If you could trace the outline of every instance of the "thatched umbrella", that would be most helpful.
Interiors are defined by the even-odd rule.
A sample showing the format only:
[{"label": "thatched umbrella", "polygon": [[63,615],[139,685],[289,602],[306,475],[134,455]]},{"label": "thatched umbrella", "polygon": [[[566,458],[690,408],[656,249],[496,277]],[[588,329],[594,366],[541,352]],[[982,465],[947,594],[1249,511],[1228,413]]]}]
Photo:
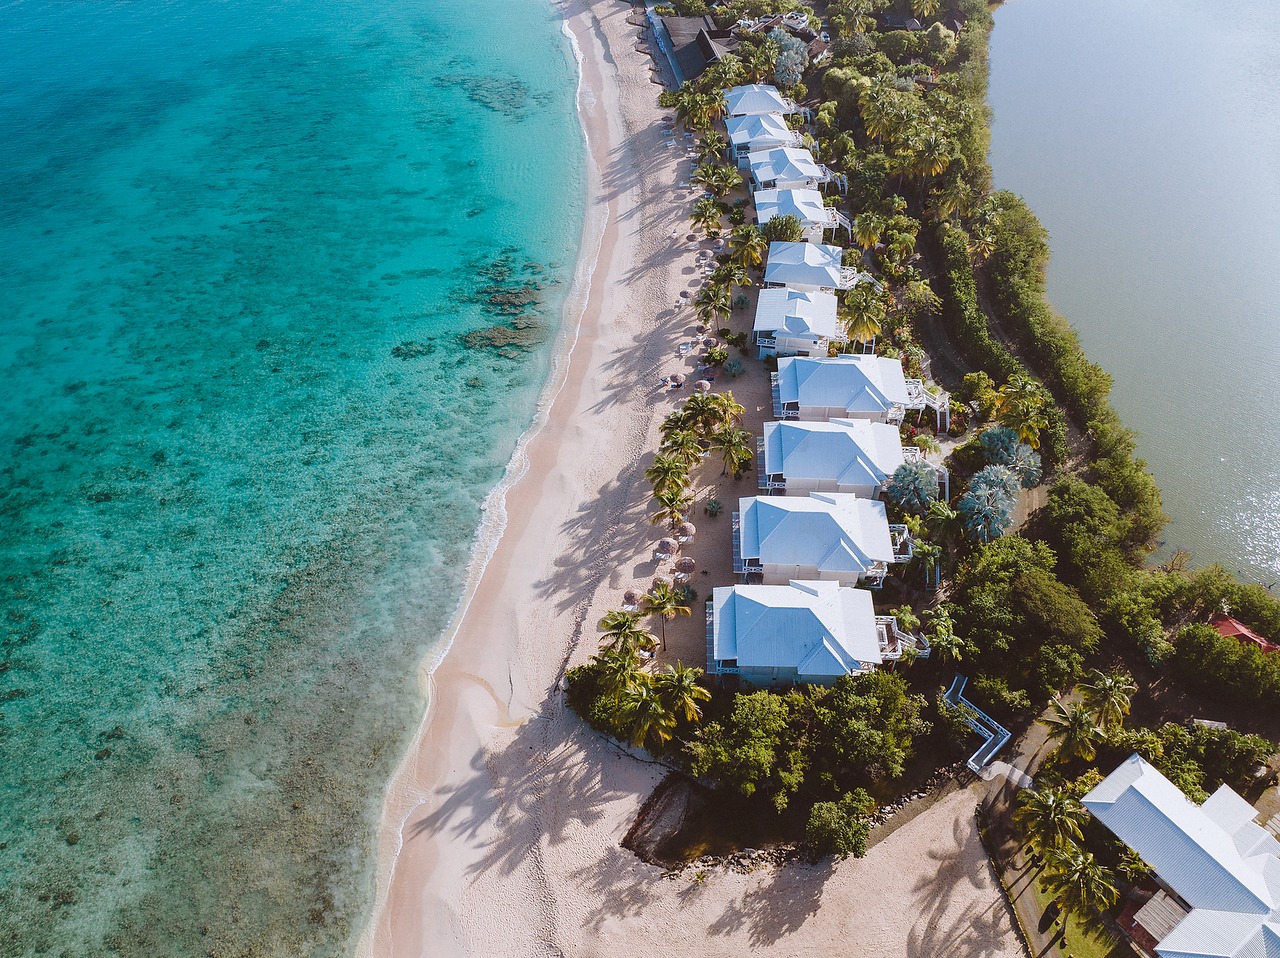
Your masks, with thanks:
[{"label": "thatched umbrella", "polygon": [[685,374],[675,373],[669,377],[670,382],[677,386],[682,386],[686,380]]},{"label": "thatched umbrella", "polygon": [[694,387],[697,392],[706,393],[710,391],[712,386],[711,382],[704,380],[699,380],[695,382]]},{"label": "thatched umbrella", "polygon": [[689,574],[695,571],[697,567],[696,562],[692,557],[684,556],[675,562],[675,568],[677,572]]},{"label": "thatched umbrella", "polygon": [[639,590],[633,589],[627,589],[623,595],[623,607],[624,611],[634,611],[638,609],[642,598],[642,594]]},{"label": "thatched umbrella", "polygon": [[690,522],[684,522],[679,527],[677,531],[677,537],[678,541],[683,542],[691,541],[697,533],[696,526]]},{"label": "thatched umbrella", "polygon": [[655,576],[652,581],[651,587],[651,591],[658,589],[661,586],[671,587],[673,583],[670,578],[663,576]]},{"label": "thatched umbrella", "polygon": [[674,539],[668,537],[660,540],[655,549],[655,557],[662,559],[669,558],[680,550],[678,542]]}]

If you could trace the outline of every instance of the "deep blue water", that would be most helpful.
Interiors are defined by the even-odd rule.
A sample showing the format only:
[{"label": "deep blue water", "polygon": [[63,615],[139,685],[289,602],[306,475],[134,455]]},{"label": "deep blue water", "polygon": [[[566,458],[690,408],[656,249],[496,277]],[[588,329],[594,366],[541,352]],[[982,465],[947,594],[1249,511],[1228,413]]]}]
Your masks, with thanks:
[{"label": "deep blue water", "polygon": [[459,598],[482,506],[534,413],[576,256],[583,209],[583,145],[573,108],[577,68],[546,0],[505,0],[498,22],[473,5],[414,0],[375,3],[24,0],[0,4],[0,649],[0,954],[328,955],[348,952],[371,901],[374,827],[385,784],[424,708],[415,668],[437,643]]}]

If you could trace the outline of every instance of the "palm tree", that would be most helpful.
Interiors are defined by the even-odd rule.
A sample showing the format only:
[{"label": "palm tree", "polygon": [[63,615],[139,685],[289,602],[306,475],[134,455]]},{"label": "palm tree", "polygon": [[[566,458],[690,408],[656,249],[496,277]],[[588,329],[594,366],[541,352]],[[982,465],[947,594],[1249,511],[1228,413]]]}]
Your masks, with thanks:
[{"label": "palm tree", "polygon": [[1063,848],[1051,848],[1044,853],[1046,869],[1042,883],[1062,908],[1075,915],[1087,926],[1098,927],[1101,913],[1116,903],[1119,893],[1114,873],[1096,862],[1094,855],[1072,844]]},{"label": "palm tree", "polygon": [[636,648],[623,645],[617,648],[606,648],[592,658],[596,666],[601,690],[605,696],[617,700],[623,696],[627,690],[643,680]]},{"label": "palm tree", "polygon": [[[950,604],[944,603],[937,607],[924,612],[924,616],[930,620],[930,632],[928,636],[931,649],[938,654],[942,662],[960,662],[967,644],[955,633]],[[917,544],[917,554],[921,545]]]},{"label": "palm tree", "polygon": [[644,611],[648,614],[658,616],[661,623],[661,647],[664,652],[666,648],[665,635],[665,624],[679,615],[691,615],[691,610],[684,602],[684,595],[665,582],[659,582],[644,598]]},{"label": "palm tree", "polygon": [[651,650],[658,642],[650,633],[639,627],[641,613],[614,610],[607,613],[598,624],[602,632],[602,651],[641,650]]},{"label": "palm tree", "polygon": [[631,732],[631,744],[638,747],[651,743],[659,749],[672,737],[677,718],[668,708],[659,692],[651,681],[633,684],[624,691],[621,701],[624,715]]},{"label": "palm tree", "polygon": [[654,458],[652,466],[644,472],[644,476],[651,484],[655,492],[675,487],[683,489],[688,483],[688,473],[689,465],[681,459],[672,455],[659,452]]},{"label": "palm tree", "polygon": [[918,137],[913,144],[912,168],[915,174],[922,178],[934,177],[943,174],[952,160],[952,144],[940,133],[930,129]]},{"label": "palm tree", "polygon": [[846,312],[842,319],[847,337],[853,343],[864,343],[873,341],[880,332],[887,313],[882,295],[869,283],[861,283],[846,295],[845,300]]},{"label": "palm tree", "polygon": [[719,203],[711,197],[702,197],[693,204],[690,219],[709,236],[718,236],[720,225],[721,209]]},{"label": "palm tree", "polygon": [[934,435],[925,431],[921,431],[914,436],[911,441],[913,445],[927,455],[930,454],[935,454],[941,451],[941,446]]},{"label": "palm tree", "polygon": [[725,165],[717,165],[712,172],[708,187],[718,198],[728,194],[742,184],[742,175],[736,168]]},{"label": "palm tree", "polygon": [[1131,707],[1131,697],[1138,689],[1130,675],[1122,672],[1105,673],[1095,669],[1086,677],[1087,681],[1078,685],[1077,690],[1081,693],[1085,706],[1090,712],[1099,728],[1105,731],[1120,728]]},{"label": "palm tree", "polygon": [[720,417],[716,428],[724,428],[740,422],[741,417],[745,410],[743,406],[737,402],[731,390],[722,393],[710,394],[710,400]]},{"label": "palm tree", "polygon": [[854,222],[853,237],[861,249],[865,250],[872,247],[878,243],[884,228],[884,222],[882,218],[872,212],[863,212],[858,214]]},{"label": "palm tree", "polygon": [[731,289],[735,286],[744,287],[752,285],[753,281],[747,269],[738,262],[729,261],[718,266],[710,275],[709,279],[713,282],[723,284]]},{"label": "palm tree", "polygon": [[673,487],[655,493],[652,498],[659,508],[657,513],[650,517],[651,524],[656,525],[664,521],[669,523],[673,530],[684,521],[692,504],[692,498],[683,487]]},{"label": "palm tree", "polygon": [[1025,789],[1019,794],[1018,805],[1013,814],[1014,821],[1020,830],[1024,840],[1037,852],[1043,854],[1049,850],[1067,848],[1083,838],[1082,829],[1087,819],[1086,808],[1074,797],[1060,788]]},{"label": "palm tree", "polygon": [[970,240],[968,246],[969,253],[976,263],[981,263],[988,259],[996,249],[996,238],[994,229],[987,225],[979,224],[970,233]]},{"label": "palm tree", "polygon": [[756,267],[761,264],[768,250],[768,244],[760,230],[755,226],[743,225],[734,229],[730,236],[729,242],[731,259],[746,268]]},{"label": "palm tree", "polygon": [[712,130],[704,134],[701,139],[699,161],[701,163],[712,162],[717,159],[726,147],[726,138],[717,131]]},{"label": "palm tree", "polygon": [[940,499],[936,499],[929,504],[924,513],[926,523],[933,529],[944,529],[958,517],[958,512],[946,502]]},{"label": "palm tree", "polygon": [[963,528],[972,540],[986,543],[1003,535],[1012,523],[1012,515],[1015,501],[1000,487],[993,484],[978,488],[970,488],[957,502],[957,510],[961,516]]},{"label": "palm tree", "polygon": [[678,662],[675,666],[669,666],[662,672],[653,677],[653,684],[668,711],[677,716],[683,716],[686,721],[691,722],[697,721],[702,717],[700,702],[709,701],[711,697],[710,691],[701,685],[698,680],[704,672],[699,668],[687,667]]},{"label": "palm tree", "polygon": [[937,498],[939,486],[937,472],[926,462],[909,462],[899,466],[890,479],[886,491],[889,501],[903,510],[917,514],[924,513]]},{"label": "palm tree", "polygon": [[663,455],[669,456],[683,463],[688,468],[700,461],[704,452],[698,433],[691,428],[686,426],[672,431],[666,435],[660,448]]},{"label": "palm tree", "polygon": [[712,282],[703,287],[694,301],[695,309],[700,320],[710,325],[714,326],[718,320],[729,316],[732,309],[732,301],[729,287],[725,284]]},{"label": "palm tree", "polygon": [[941,546],[924,539],[914,541],[913,559],[918,560],[924,572],[927,584],[934,568],[942,553]]},{"label": "palm tree", "polygon": [[1059,748],[1067,757],[1075,756],[1089,762],[1096,756],[1096,745],[1101,736],[1101,731],[1089,710],[1081,704],[1064,705],[1055,698],[1051,705],[1051,714],[1040,719],[1040,723],[1048,727],[1050,737],[1059,740]]},{"label": "palm tree", "polygon": [[753,434],[744,429],[728,427],[715,432],[711,441],[711,448],[720,454],[723,463],[722,476],[731,471],[735,480],[740,478],[752,461],[754,454]]},{"label": "palm tree", "polygon": [[1039,448],[1039,432],[1048,426],[1045,410],[1051,401],[1051,396],[1042,384],[1028,376],[1015,373],[998,392],[996,412],[1000,422],[1018,432],[1020,440],[1035,449]]}]

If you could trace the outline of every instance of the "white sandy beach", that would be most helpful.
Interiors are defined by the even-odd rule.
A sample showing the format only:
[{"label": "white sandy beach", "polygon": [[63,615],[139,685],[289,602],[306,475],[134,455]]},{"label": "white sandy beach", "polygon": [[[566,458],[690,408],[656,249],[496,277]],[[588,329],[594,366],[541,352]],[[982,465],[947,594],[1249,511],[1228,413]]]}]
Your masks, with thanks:
[{"label": "white sandy beach", "polygon": [[[590,731],[565,707],[559,685],[563,669],[595,651],[595,622],[629,586],[644,586],[657,569],[650,553],[657,535],[646,519],[648,487],[641,475],[657,443],[657,421],[689,392],[660,390],[658,378],[689,366],[675,348],[694,333],[694,313],[672,306],[698,279],[687,219],[691,194],[675,186],[690,169],[681,144],[667,146],[668,113],[660,110],[633,8],[616,0],[564,0],[566,19],[583,57],[580,105],[592,160],[584,257],[599,256],[590,287],[569,303],[568,327],[582,320],[571,356],[561,365],[544,421],[527,444],[528,468],[506,495],[507,526],[456,627],[451,650],[432,677],[428,720],[388,792],[379,851],[378,905],[360,954],[404,958],[471,956],[815,954],[1016,956],[1023,953],[973,825],[976,792],[960,790],[908,823],[857,861],[735,873],[715,869],[700,883],[688,872],[671,879],[618,845],[663,769],[630,757]],[[709,574],[694,577],[700,592],[729,581],[729,525],[724,517],[700,522],[695,555]],[[757,431],[769,399],[766,378],[757,367],[730,386],[748,410],[745,427]],[[691,618],[672,624],[670,657],[702,664],[701,602]],[[722,500],[753,492],[749,478],[738,485],[722,479]]]}]

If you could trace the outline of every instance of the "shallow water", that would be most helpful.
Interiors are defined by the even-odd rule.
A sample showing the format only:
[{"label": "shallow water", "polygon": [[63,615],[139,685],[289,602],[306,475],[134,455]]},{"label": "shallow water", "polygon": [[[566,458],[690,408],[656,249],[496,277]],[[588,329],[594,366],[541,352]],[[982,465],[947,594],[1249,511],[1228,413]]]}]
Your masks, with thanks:
[{"label": "shallow water", "polygon": [[1087,353],[1115,376],[1113,401],[1124,422],[1140,434],[1139,453],[1150,462],[1170,518],[1164,551],[1190,549],[1196,564],[1218,561],[1245,580],[1274,585],[1280,577],[1280,438],[1272,403],[1280,377],[1280,75],[1274,51],[1280,43],[1280,19],[1271,0],[1109,2],[1105,0],[1014,0],[999,8],[992,37],[990,102],[995,114],[991,155],[997,185],[1024,195],[1051,233],[1050,298],[1079,330]]},{"label": "shallow water", "polygon": [[545,0],[508,0],[500,22],[483,23],[464,6],[418,0],[359,6],[296,0],[275,3],[107,2],[90,5],[27,0],[0,8],[0,360],[6,388],[0,393],[0,636],[0,953],[337,955],[348,951],[370,902],[373,831],[384,786],[423,709],[415,667],[437,642],[459,598],[482,504],[532,417],[575,259],[582,214],[582,139],[572,107],[577,69]]}]

